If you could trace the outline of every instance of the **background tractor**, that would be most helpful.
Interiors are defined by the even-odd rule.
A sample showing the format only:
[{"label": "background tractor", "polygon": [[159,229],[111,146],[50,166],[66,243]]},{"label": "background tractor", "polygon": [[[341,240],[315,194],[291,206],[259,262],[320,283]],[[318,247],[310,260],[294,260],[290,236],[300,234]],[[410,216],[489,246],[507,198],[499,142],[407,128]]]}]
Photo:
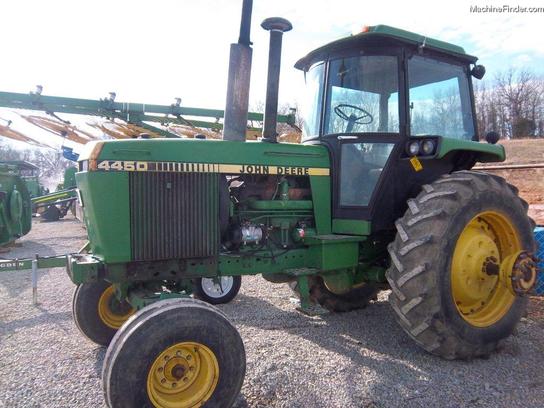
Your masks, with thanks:
[{"label": "background tractor", "polygon": [[387,26],[367,27],[360,33],[323,46],[304,57],[295,66],[305,73],[308,88],[303,145],[276,143],[276,121],[282,33],[292,28],[287,19],[266,19],[261,26],[271,32],[266,110],[262,142],[245,142],[251,54],[249,31],[252,1],[245,0],[239,42],[232,45],[223,140],[126,140],[88,143],[80,158],[77,180],[90,242],[90,254],[70,256],[67,271],[77,287],[72,305],[79,330],[96,343],[109,346],[104,362],[103,379],[106,403],[113,407],[152,405],[158,407],[230,406],[239,392],[245,372],[245,351],[239,334],[219,310],[190,296],[202,297],[203,279],[227,295],[238,289],[240,276],[261,274],[266,280],[290,284],[301,299],[301,310],[310,312],[315,304],[332,311],[347,311],[365,306],[382,289],[391,288],[390,302],[403,329],[421,348],[447,359],[467,359],[487,355],[512,333],[526,307],[525,295],[535,282],[533,224],[515,188],[496,176],[469,170],[477,162],[503,161],[504,147],[491,143],[480,143],[475,124],[472,78],[481,78],[486,70],[460,47]]},{"label": "background tractor", "polygon": [[39,174],[39,170],[38,166],[26,161],[20,160],[11,160],[9,161],[0,161],[0,165],[11,166],[16,169],[15,171],[24,181],[31,197],[34,198],[48,193],[50,191],[45,187],[43,186],[40,180]]},{"label": "background tractor", "polygon": [[19,173],[19,167],[15,164],[4,162],[0,162],[0,246],[9,244],[30,231],[32,219],[31,204],[31,198],[26,181]]}]

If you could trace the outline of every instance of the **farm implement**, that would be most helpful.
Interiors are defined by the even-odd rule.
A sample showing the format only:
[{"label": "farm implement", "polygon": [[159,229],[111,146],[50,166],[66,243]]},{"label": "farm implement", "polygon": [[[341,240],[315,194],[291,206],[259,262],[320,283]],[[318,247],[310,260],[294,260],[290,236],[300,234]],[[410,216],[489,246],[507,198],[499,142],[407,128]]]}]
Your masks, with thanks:
[{"label": "farm implement", "polygon": [[42,220],[47,221],[57,221],[65,216],[70,209],[75,210],[73,206],[74,206],[77,199],[77,193],[75,175],[77,169],[74,167],[70,167],[64,170],[64,174],[63,183],[59,184],[55,192],[32,198],[32,202],[33,212],[39,214]]},{"label": "farm implement", "polygon": [[[141,103],[117,102],[115,93],[111,92],[106,98],[95,100],[42,95],[43,87],[38,86],[36,90],[27,94],[6,92],[0,92],[0,107],[41,112],[46,113],[48,117],[18,114],[21,118],[35,126],[76,144],[83,145],[90,141],[108,139],[159,138],[187,138],[199,137],[220,139],[225,114],[223,110],[188,107],[182,106],[180,98],[175,98],[175,102],[170,105],[161,105]],[[41,141],[23,134],[14,129],[16,122],[8,121],[9,125],[0,126],[0,136],[36,145],[44,145]],[[260,132],[260,124],[263,119],[263,114],[250,112],[243,127],[247,139],[255,139]],[[101,122],[90,120],[86,123],[93,131],[84,130],[67,120],[60,117],[62,114],[83,116],[88,118],[105,119]],[[294,114],[278,115],[277,120],[289,126],[295,126]]]},{"label": "farm implement", "polygon": [[237,294],[242,276],[259,274],[270,282],[289,284],[306,314],[322,310],[342,312],[365,307],[383,289],[391,289],[389,301],[400,326],[423,350],[446,359],[468,359],[490,355],[513,331],[526,310],[527,296],[536,282],[534,223],[527,215],[528,204],[519,197],[517,189],[500,177],[470,169],[477,163],[502,162],[506,154],[493,133],[487,134],[487,143],[479,142],[475,119],[472,79],[482,79],[486,69],[461,47],[388,26],[365,27],[360,33],[325,45],[299,60],[295,67],[304,72],[308,88],[303,144],[277,143],[277,111],[282,35],[293,27],[283,18],[267,18],[261,26],[270,32],[269,69],[262,141],[246,142],[251,55],[250,28],[252,1],[244,0],[239,42],[231,46],[223,140],[175,139],[144,139],[88,142],[80,156],[76,178],[89,239],[88,252],[63,257],[70,278],[77,286],[72,302],[75,324],[88,339],[109,348],[104,359],[103,384],[106,402],[110,407],[231,407],[239,392],[245,375],[245,352],[241,336],[223,313],[209,304],[227,302]]}]

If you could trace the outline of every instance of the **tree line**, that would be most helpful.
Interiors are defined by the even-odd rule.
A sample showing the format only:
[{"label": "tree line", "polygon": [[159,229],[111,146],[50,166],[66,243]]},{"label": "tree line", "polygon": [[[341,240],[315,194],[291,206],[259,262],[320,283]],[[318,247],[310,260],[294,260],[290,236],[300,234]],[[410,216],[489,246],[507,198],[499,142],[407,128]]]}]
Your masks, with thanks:
[{"label": "tree line", "polygon": [[76,165],[63,157],[61,152],[55,150],[31,148],[22,150],[14,147],[13,144],[5,142],[0,136],[0,161],[18,161],[20,160],[27,161],[36,165],[39,167],[39,176],[45,178],[51,178],[60,177],[66,168]]},{"label": "tree line", "polygon": [[540,76],[529,70],[520,70],[512,68],[505,71],[500,72],[492,78],[474,82],[474,89],[478,131],[482,139],[487,132],[492,130],[497,132],[504,138],[544,137],[544,77]]}]

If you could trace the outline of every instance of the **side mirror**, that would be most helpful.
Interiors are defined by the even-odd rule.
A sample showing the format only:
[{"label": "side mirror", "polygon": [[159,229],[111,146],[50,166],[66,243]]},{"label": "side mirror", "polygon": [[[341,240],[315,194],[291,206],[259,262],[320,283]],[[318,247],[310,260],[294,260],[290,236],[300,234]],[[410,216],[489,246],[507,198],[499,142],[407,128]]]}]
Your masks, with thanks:
[{"label": "side mirror", "polygon": [[486,72],[485,66],[481,65],[476,65],[472,68],[471,73],[471,75],[477,79],[480,80],[483,78]]},{"label": "side mirror", "polygon": [[490,131],[486,133],[485,138],[487,142],[488,143],[492,144],[496,144],[499,141],[500,137],[499,133],[495,131]]}]

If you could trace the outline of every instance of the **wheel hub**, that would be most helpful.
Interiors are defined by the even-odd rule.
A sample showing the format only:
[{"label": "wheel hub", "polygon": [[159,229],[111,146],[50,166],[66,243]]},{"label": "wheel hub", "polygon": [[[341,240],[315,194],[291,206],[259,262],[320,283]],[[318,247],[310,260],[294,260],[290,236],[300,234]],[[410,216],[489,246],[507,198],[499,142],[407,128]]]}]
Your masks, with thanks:
[{"label": "wheel hub", "polygon": [[98,313],[100,318],[105,325],[116,330],[120,328],[124,323],[135,311],[128,303],[124,301],[120,302],[115,295],[115,290],[113,286],[109,286],[101,295],[98,302]]},{"label": "wheel hub", "polygon": [[149,397],[155,407],[160,408],[186,408],[200,406],[209,399],[217,384],[219,375],[219,369],[217,360],[213,352],[207,347],[201,344],[192,342],[183,342],[170,347],[163,351],[155,360],[148,374],[147,387]]},{"label": "wheel hub", "polygon": [[537,272],[537,260],[533,255],[524,251],[520,251],[506,258],[501,267],[500,271],[503,281],[507,283],[508,288],[512,294],[520,296],[527,294],[536,284]]},{"label": "wheel hub", "polygon": [[481,306],[486,300],[496,285],[498,272],[493,273],[496,268],[498,268],[497,259],[499,256],[499,251],[496,244],[492,238],[486,233],[486,228],[482,229],[481,221],[476,225],[472,225],[466,228],[463,233],[463,237],[458,241],[456,252],[459,256],[460,266],[457,270],[458,273],[453,277],[455,286],[458,290],[457,301],[457,305],[468,312],[473,311]]},{"label": "wheel hub", "polygon": [[234,279],[230,276],[222,276],[224,277],[212,278],[202,278],[202,283],[201,285],[202,289],[207,296],[214,298],[219,298],[223,296],[231,290],[234,284]]},{"label": "wheel hub", "polygon": [[482,270],[485,273],[490,276],[494,276],[499,274],[500,270],[500,266],[497,259],[494,257],[487,257],[484,263]]},{"label": "wheel hub", "polygon": [[458,311],[464,320],[477,327],[487,327],[499,320],[508,312],[514,301],[517,293],[514,287],[530,284],[531,278],[531,267],[526,258],[521,259],[517,270],[514,265],[521,251],[521,242],[515,227],[506,215],[493,211],[487,211],[479,214],[468,223],[459,236],[454,251],[451,267],[451,282],[452,296]]}]

